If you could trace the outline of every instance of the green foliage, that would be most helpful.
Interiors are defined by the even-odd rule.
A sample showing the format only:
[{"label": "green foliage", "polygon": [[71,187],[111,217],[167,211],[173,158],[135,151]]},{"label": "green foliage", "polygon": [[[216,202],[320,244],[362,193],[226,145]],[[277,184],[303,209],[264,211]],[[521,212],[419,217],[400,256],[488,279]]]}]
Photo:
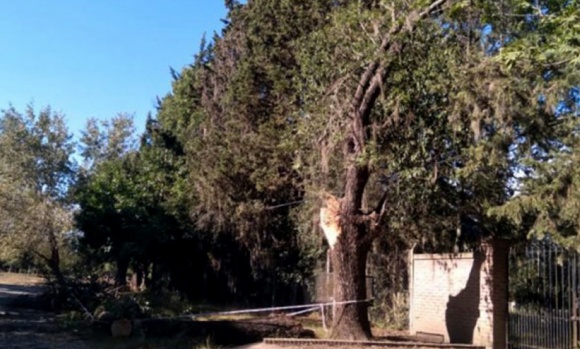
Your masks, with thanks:
[{"label": "green foliage", "polygon": [[[563,125],[562,106],[556,115],[553,110],[564,102],[570,115],[577,104],[569,90],[578,84],[575,78],[579,68],[574,62],[578,48],[576,26],[562,23],[574,23],[578,10],[577,3],[557,2],[530,4],[479,1],[469,8],[462,2],[455,2],[434,21],[422,21],[410,36],[402,32],[397,38],[403,54],[388,54],[377,59],[385,68],[380,95],[371,112],[364,150],[356,161],[372,170],[370,184],[395,175],[399,183],[390,189],[387,216],[396,218],[384,222],[386,230],[398,236],[398,227],[406,227],[401,233],[416,241],[433,240],[446,245],[465,217],[473,217],[487,234],[511,236],[521,231],[509,226],[502,215],[487,215],[488,211],[509,201],[520,180],[520,169],[527,165],[529,154],[561,142],[567,130],[574,130],[574,124]],[[418,2],[410,6],[394,1],[391,6],[364,11],[354,4],[335,10],[328,25],[300,41],[301,87],[305,102],[304,118],[299,118],[297,134],[301,145],[296,166],[315,200],[320,189],[340,193],[343,187],[345,159],[342,150],[351,98],[358,87],[357,78],[377,56],[375,52],[382,35],[397,25],[412,8],[424,6]],[[371,185],[367,199],[378,198],[383,188]],[[510,17],[499,15],[501,9]]]},{"label": "green foliage", "polygon": [[[221,36],[215,38],[211,45],[203,46],[194,63],[178,75],[173,85],[173,92],[161,101],[158,118],[160,127],[173,135],[183,146],[187,161],[190,214],[194,219],[198,229],[215,233],[213,240],[234,242],[239,245],[250,265],[252,283],[258,286],[259,292],[278,293],[285,287],[304,280],[312,263],[311,254],[302,254],[296,228],[288,214],[293,202],[300,202],[303,196],[299,176],[292,170],[293,152],[297,145],[292,140],[294,131],[293,120],[298,114],[300,92],[295,83],[298,69],[293,46],[294,40],[323,24],[332,3],[328,1],[254,1],[246,5],[233,7],[228,17],[228,24]],[[223,260],[222,256],[212,251],[212,259]]]},{"label": "green foliage", "polygon": [[[179,182],[181,161],[171,148],[165,148],[163,134],[159,133],[155,121],[149,119],[138,151],[132,144],[138,143],[132,131],[132,120],[125,117],[119,117],[112,120],[111,127],[100,132],[90,123],[84,138],[86,155],[93,158],[85,158],[85,164],[92,163],[92,168],[86,168],[79,181],[76,194],[80,209],[76,216],[77,225],[83,233],[81,243],[97,261],[113,261],[117,263],[117,282],[124,285],[127,269],[131,263],[137,268],[148,268],[149,263],[158,262],[164,246],[171,239],[179,238],[183,233],[183,228],[179,224],[182,195]],[[89,139],[104,140],[96,142]]]},{"label": "green foliage", "polygon": [[[50,261],[69,242],[73,208],[85,265],[115,263],[119,285],[132,273],[154,292],[162,288],[179,290],[196,300],[266,303],[301,301],[300,289],[324,254],[324,242],[317,228],[321,198],[327,192],[340,198],[351,192],[352,222],[362,227],[356,243],[368,232],[376,260],[395,269],[378,268],[384,290],[379,301],[387,306],[404,308],[405,279],[402,273],[405,250],[413,246],[424,251],[463,250],[491,236],[514,238],[550,236],[568,247],[579,247],[580,183],[578,149],[578,108],[580,101],[580,11],[577,1],[446,1],[428,10],[433,1],[254,0],[249,2],[227,1],[229,11],[224,31],[203,43],[193,63],[178,73],[173,71],[172,93],[160,99],[156,116],[148,118],[143,136],[137,138],[130,115],[120,115],[103,124],[90,119],[80,141],[82,162],[73,188],[72,144],[62,117],[48,110],[22,115],[10,108],[0,118],[0,244],[2,259],[15,258],[28,250]],[[380,216],[369,216],[380,201]],[[374,315],[384,319],[390,314],[379,310]],[[76,206],[69,205],[72,187]]]},{"label": "green foliage", "polygon": [[0,260],[13,260],[28,255],[40,260],[55,273],[60,273],[61,257],[70,256],[72,223],[69,195],[69,189],[73,179],[74,165],[71,159],[73,144],[63,116],[53,112],[48,108],[41,110],[37,115],[30,106],[23,115],[12,108],[2,111],[0,118],[0,237]]},{"label": "green foliage", "polygon": [[106,312],[110,319],[128,319],[132,320],[142,318],[148,315],[146,312],[147,308],[146,304],[141,305],[138,300],[132,295],[123,295],[122,297],[106,299],[94,312],[95,317],[98,318]]},{"label": "green foliage", "polygon": [[536,100],[530,100],[530,109],[542,118],[536,117],[528,132],[522,135],[514,145],[514,152],[518,160],[518,186],[516,194],[510,201],[501,206],[489,210],[492,215],[506,217],[516,224],[525,227],[528,236],[541,239],[546,235],[550,235],[565,247],[578,249],[579,244],[578,235],[578,173],[576,169],[578,161],[578,109],[580,98],[578,91],[580,68],[578,57],[580,53],[580,28],[577,24],[580,13],[580,9],[577,2],[567,2],[551,1],[534,6],[528,5],[524,8],[535,13],[529,20],[534,25],[529,34],[516,40],[494,58],[506,66],[506,70],[518,76],[528,77],[528,89],[536,96]]},{"label": "green foliage", "polygon": [[83,168],[87,171],[104,161],[118,158],[129,152],[136,150],[137,145],[134,135],[135,131],[132,116],[125,114],[120,114],[107,121],[103,121],[99,123],[97,120],[92,118],[87,121],[86,128],[82,133],[81,140],[80,154],[84,161]]}]

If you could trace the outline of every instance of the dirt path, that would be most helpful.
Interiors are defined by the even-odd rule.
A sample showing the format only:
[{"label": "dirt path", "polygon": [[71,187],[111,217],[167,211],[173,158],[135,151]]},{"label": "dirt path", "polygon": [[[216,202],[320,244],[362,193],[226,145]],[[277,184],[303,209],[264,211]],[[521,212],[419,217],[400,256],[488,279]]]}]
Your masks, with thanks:
[{"label": "dirt path", "polygon": [[33,309],[28,309],[24,306],[27,302],[22,300],[31,299],[43,293],[43,285],[33,278],[0,273],[0,348],[5,349],[89,349],[82,340],[70,334],[62,332],[55,322],[53,314]]},{"label": "dirt path", "polygon": [[[37,309],[31,309],[30,305],[35,305],[34,299],[43,293],[44,289],[41,279],[24,275],[0,273],[0,349],[142,349],[168,349],[213,348],[212,344],[206,345],[197,339],[182,338],[178,336],[174,338],[140,338],[136,336],[125,339],[112,338],[107,335],[95,336],[95,334],[86,334],[81,337],[70,331],[64,331],[55,321],[54,314]],[[321,344],[317,345],[278,345],[271,343],[256,343],[230,349],[302,349],[306,348],[317,349],[357,349],[357,346],[333,346]],[[388,349],[403,349],[396,345]],[[406,345],[404,349],[410,349]]]}]

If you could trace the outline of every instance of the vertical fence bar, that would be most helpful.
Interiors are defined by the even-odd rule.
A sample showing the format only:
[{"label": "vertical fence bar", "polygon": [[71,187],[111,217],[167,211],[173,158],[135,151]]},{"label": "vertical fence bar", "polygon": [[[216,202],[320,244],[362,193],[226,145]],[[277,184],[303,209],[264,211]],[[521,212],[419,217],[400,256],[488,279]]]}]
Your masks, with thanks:
[{"label": "vertical fence bar", "polygon": [[574,257],[572,253],[566,252],[566,255],[564,257],[564,264],[566,268],[566,278],[567,276],[565,293],[566,295],[566,309],[563,315],[564,319],[566,320],[567,326],[566,330],[567,332],[570,345],[572,347],[574,341],[573,338],[573,316],[572,312],[574,300],[573,290],[572,286],[573,264],[573,257]]},{"label": "vertical fence bar", "polygon": [[[551,285],[553,285],[553,274],[551,265],[549,265],[548,268],[548,273],[549,275],[548,280],[550,287],[549,294],[549,298],[553,297],[552,296],[552,292]],[[549,259],[548,259],[549,261],[553,260],[552,251],[553,250],[548,248]],[[550,309],[553,309],[552,304],[550,304]]]},{"label": "vertical fence bar", "polygon": [[559,312],[562,316],[562,321],[563,325],[558,328],[560,333],[562,333],[562,339],[564,343],[563,347],[569,348],[570,343],[569,332],[566,328],[569,324],[565,316],[565,304],[567,296],[565,286],[566,281],[565,278],[566,274],[565,273],[566,269],[565,260],[566,255],[564,249],[558,248],[557,258],[555,262],[555,267],[557,272],[559,267],[561,281],[555,285],[555,290],[557,293],[560,304],[560,310]]},{"label": "vertical fence bar", "polygon": [[[564,302],[562,298],[562,293],[563,287],[558,287],[565,282],[565,277],[563,273],[564,269],[559,267],[557,260],[561,254],[561,250],[557,248],[555,250],[548,245],[547,249],[553,250],[552,257],[549,262],[555,276],[555,282],[550,285],[553,294],[554,312],[555,328],[552,329],[552,333],[557,340],[559,338],[564,342],[559,344],[566,348],[567,346],[565,329],[562,325],[562,316],[564,309]],[[558,271],[560,271],[560,277],[558,282]]]},{"label": "vertical fence bar", "polygon": [[[545,244],[541,244],[539,247],[538,261],[539,267],[541,271],[539,275],[539,281],[547,291],[547,297],[542,297],[544,296],[538,292],[538,302],[536,310],[536,315],[538,319],[538,327],[535,332],[540,338],[552,337],[556,334],[552,332],[552,327],[546,325],[544,318],[549,318],[549,315],[553,313],[552,303],[550,300],[553,290],[551,286],[550,279],[546,280],[546,276],[550,271],[552,266],[551,261],[551,250],[546,248]],[[539,347],[545,347],[544,343],[540,342]]]},{"label": "vertical fence bar", "polygon": [[555,313],[557,317],[558,325],[554,330],[555,334],[561,341],[560,345],[564,348],[567,348],[567,344],[565,334],[561,325],[560,316],[562,312],[561,290],[558,285],[560,285],[564,282],[564,278],[562,274],[562,269],[559,269],[557,261],[562,252],[557,248],[553,248],[554,251],[552,260],[550,262],[551,268],[553,269],[553,273],[555,277],[554,282],[551,287],[552,288],[554,307]]},{"label": "vertical fence bar", "polygon": [[534,327],[533,331],[534,341],[534,347],[541,347],[541,337],[543,336],[538,336],[538,334],[541,330],[541,317],[540,313],[541,305],[539,297],[541,294],[541,285],[544,283],[542,279],[542,260],[541,255],[543,250],[542,246],[538,246],[536,250],[536,254],[535,258],[537,263],[537,270],[538,280],[535,292],[537,297],[535,301],[534,312]]},{"label": "vertical fence bar", "polygon": [[559,292],[562,298],[562,304],[561,308],[564,312],[564,326],[562,326],[562,330],[568,335],[565,336],[567,347],[571,347],[571,339],[569,333],[570,333],[569,329],[570,323],[569,325],[569,320],[566,319],[565,314],[565,310],[564,303],[567,297],[568,299],[570,294],[567,294],[567,290],[565,288],[565,270],[567,260],[566,259],[567,255],[564,249],[560,248],[560,256],[562,265],[560,269],[562,278]]},{"label": "vertical fence bar", "polygon": [[577,305],[578,301],[577,293],[578,289],[577,286],[578,264],[578,254],[575,254],[572,256],[573,260],[572,264],[573,268],[571,284],[572,284],[571,289],[572,298],[570,316],[571,314],[572,338],[572,347],[577,349],[578,345],[578,307]]}]

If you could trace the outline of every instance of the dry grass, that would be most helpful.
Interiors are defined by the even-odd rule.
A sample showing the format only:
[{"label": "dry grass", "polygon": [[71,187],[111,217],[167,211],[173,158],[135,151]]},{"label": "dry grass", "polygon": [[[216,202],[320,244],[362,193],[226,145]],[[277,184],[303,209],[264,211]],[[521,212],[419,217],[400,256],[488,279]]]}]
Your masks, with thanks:
[{"label": "dry grass", "polygon": [[42,277],[35,275],[24,274],[16,273],[0,272],[0,284],[5,284],[27,286],[31,286],[43,284],[46,280]]}]

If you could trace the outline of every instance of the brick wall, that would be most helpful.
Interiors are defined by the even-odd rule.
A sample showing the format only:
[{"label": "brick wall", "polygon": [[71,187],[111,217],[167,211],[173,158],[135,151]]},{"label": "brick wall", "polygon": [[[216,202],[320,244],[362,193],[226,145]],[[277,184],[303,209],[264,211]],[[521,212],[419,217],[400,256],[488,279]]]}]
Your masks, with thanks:
[{"label": "brick wall", "polygon": [[411,256],[412,262],[410,280],[410,330],[412,334],[424,333],[441,335],[446,342],[473,344],[502,349],[506,347],[507,313],[507,245],[499,241],[495,241],[484,246],[481,252],[448,255],[419,254]]}]

